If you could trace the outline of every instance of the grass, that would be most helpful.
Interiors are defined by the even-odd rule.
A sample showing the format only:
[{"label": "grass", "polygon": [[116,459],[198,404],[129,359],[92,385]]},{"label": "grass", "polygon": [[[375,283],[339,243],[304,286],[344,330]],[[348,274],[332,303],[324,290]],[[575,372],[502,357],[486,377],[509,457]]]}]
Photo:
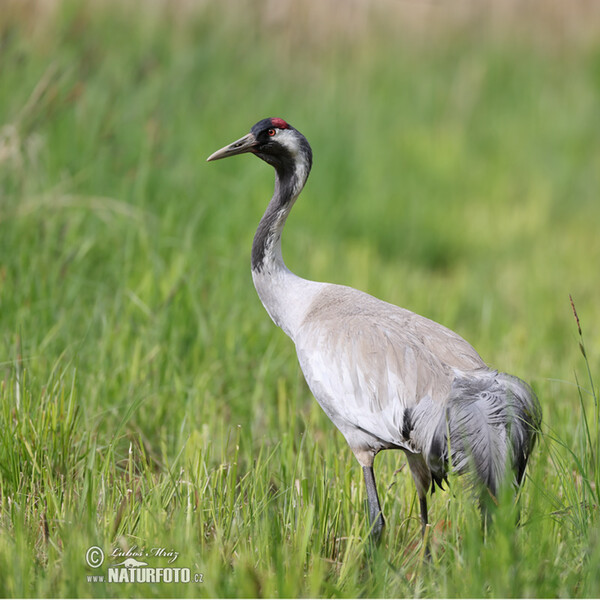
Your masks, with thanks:
[{"label": "grass", "polygon": [[[413,30],[406,7],[393,15],[354,7],[341,19],[335,3],[323,3],[324,14],[302,2],[272,11],[260,3],[216,3],[186,10],[154,5],[11,2],[0,14],[0,563],[1,596],[115,597],[176,596],[594,597],[600,595],[599,482],[598,355],[598,236],[600,47],[594,37],[560,35],[560,24],[535,24],[533,36],[488,17]],[[516,529],[512,504],[505,499],[488,540],[481,540],[477,511],[458,480],[431,500],[433,562],[422,563],[416,497],[401,454],[390,452],[377,457],[376,471],[388,526],[380,549],[368,550],[365,494],[358,465],[305,386],[290,342],[269,320],[253,290],[249,270],[249,244],[273,184],[269,168],[248,157],[207,166],[204,158],[267,115],[285,117],[309,137],[316,157],[312,176],[286,228],[284,250],[288,266],[305,277],[349,284],[443,322],[472,342],[487,362],[531,381],[545,410],[544,432],[522,494],[523,525]],[[180,553],[173,565],[204,575],[201,582],[127,584],[89,581],[118,560],[107,557],[101,569],[91,569],[84,560],[91,545],[107,553],[159,548]],[[166,557],[150,556],[150,567],[168,567]],[[574,321],[568,296],[572,293],[581,321]]]}]

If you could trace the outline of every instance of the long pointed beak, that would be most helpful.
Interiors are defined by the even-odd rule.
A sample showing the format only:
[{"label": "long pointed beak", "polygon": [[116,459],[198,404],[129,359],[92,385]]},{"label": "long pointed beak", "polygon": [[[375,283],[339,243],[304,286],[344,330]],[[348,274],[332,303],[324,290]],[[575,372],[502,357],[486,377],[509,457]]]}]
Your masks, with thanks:
[{"label": "long pointed beak", "polygon": [[250,133],[249,134],[213,153],[206,160],[208,162],[252,151],[256,145],[257,141],[254,134]]}]

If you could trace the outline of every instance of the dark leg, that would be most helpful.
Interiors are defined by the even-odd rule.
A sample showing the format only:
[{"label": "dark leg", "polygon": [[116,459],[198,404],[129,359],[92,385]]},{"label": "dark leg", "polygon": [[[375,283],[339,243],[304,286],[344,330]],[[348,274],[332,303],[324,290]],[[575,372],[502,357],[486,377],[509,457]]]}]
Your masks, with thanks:
[{"label": "dark leg", "polygon": [[429,540],[429,536],[427,530],[428,521],[427,506],[427,500],[425,495],[419,497],[420,510],[421,530],[424,547],[424,556],[426,560],[431,560],[431,553]]},{"label": "dark leg", "polygon": [[406,454],[413,479],[416,487],[419,500],[421,529],[422,536],[424,543],[424,555],[428,560],[431,555],[429,545],[429,540],[427,534],[428,517],[427,500],[427,493],[431,485],[431,474],[429,469],[422,456],[412,453],[406,452]]},{"label": "dark leg", "polygon": [[383,528],[385,524],[382,514],[377,491],[373,470],[373,467],[362,467],[366,486],[369,509],[369,519],[371,527],[371,536],[375,541],[379,540]]},{"label": "dark leg", "polygon": [[422,537],[425,538],[426,527],[428,523],[428,516],[427,501],[426,496],[419,497],[420,509],[421,527]]}]

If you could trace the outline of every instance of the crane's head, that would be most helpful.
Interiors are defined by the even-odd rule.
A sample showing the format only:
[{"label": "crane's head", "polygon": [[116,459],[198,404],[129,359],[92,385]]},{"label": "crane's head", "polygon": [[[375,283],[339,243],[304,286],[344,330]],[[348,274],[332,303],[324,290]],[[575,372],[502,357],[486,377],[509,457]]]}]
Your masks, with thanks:
[{"label": "crane's head", "polygon": [[307,176],[312,164],[312,151],[305,137],[298,131],[281,118],[268,118],[260,121],[253,126],[247,135],[217,151],[208,157],[207,161],[212,161],[248,152],[252,153],[273,166],[281,175],[287,172],[294,173],[301,167]]}]

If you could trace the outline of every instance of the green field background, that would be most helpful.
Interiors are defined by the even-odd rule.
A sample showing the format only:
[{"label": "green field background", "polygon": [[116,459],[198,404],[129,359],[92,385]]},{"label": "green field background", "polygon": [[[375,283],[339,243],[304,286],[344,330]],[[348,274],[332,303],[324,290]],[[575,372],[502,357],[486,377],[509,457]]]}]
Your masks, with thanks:
[{"label": "green field background", "polygon": [[[600,366],[600,6],[596,3],[520,2],[202,1],[4,1],[0,19],[0,595],[75,597],[405,597],[592,597],[600,595],[600,446],[597,397],[593,383]],[[382,453],[375,465],[387,526],[380,548],[367,544],[366,497],[359,465],[306,387],[290,340],[270,322],[252,286],[249,255],[253,233],[272,191],[272,169],[250,156],[206,165],[208,154],[245,134],[253,123],[267,116],[283,117],[306,135],[315,153],[312,175],[285,229],[283,249],[287,265],[304,278],[348,284],[438,321],[469,339],[489,365],[527,379],[537,392],[544,412],[543,433],[520,498],[522,517],[517,528],[511,498],[504,498],[491,533],[482,540],[476,506],[459,479],[451,479],[449,492],[435,492],[430,505],[432,561],[423,563],[415,491],[401,452]],[[174,565],[203,575],[201,583],[93,583],[115,561],[109,554],[156,546],[180,553]],[[90,546],[100,546],[108,557],[99,569],[86,565]],[[580,337],[568,295],[573,297],[583,333]],[[152,556],[150,567],[168,567],[166,560]]]}]

